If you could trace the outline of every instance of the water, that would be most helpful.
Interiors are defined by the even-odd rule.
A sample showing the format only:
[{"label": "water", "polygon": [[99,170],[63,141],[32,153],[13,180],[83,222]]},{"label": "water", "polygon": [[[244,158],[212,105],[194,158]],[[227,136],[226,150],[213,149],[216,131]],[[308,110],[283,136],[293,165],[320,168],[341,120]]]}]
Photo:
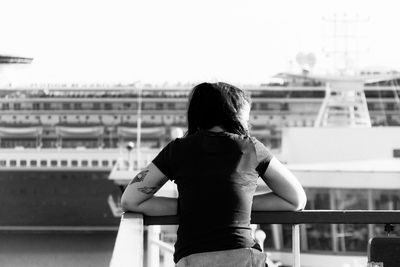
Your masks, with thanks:
[{"label": "water", "polygon": [[109,266],[116,237],[117,232],[87,233],[22,233],[24,232],[14,233],[5,232],[0,234],[0,267],[23,267],[27,266],[38,267],[89,267],[94,266],[98,267]]}]

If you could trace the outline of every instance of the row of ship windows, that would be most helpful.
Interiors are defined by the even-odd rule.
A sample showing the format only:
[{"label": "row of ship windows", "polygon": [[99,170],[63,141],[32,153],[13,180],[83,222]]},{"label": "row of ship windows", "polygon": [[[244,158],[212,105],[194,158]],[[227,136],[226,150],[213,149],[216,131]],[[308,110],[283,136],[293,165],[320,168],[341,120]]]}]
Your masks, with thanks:
[{"label": "row of ship windows", "polygon": [[367,103],[368,109],[368,110],[372,111],[372,110],[376,111],[375,110],[379,111],[380,110],[400,110],[400,104],[399,102],[389,103],[377,102],[379,103]]},{"label": "row of ship windows", "polygon": [[[16,93],[15,92],[4,94],[1,97],[17,98],[22,95],[31,98],[98,98],[96,99],[105,98],[138,98],[139,94],[136,92],[131,93],[111,92],[108,91],[92,93],[94,92],[85,92],[57,91],[52,91],[46,94],[40,91],[27,92],[23,93],[20,92]],[[285,88],[280,88],[280,90],[266,90],[246,89],[250,94],[252,98],[321,98],[325,97],[325,88],[313,90],[282,90]],[[178,91],[161,89],[159,90],[152,90],[148,91],[144,90],[140,93],[142,98],[186,98],[189,96],[190,90],[176,90]],[[390,85],[385,85],[391,89],[385,90],[375,90],[367,87],[364,91],[367,98],[392,98],[400,95],[400,90],[396,90]]]},{"label": "row of ship windows", "polygon": [[111,161],[107,160],[90,160],[92,161],[84,160],[70,160],[72,161],[66,160],[28,160],[30,161],[24,160],[0,160],[0,167],[43,167],[87,167],[91,166],[92,167],[112,167],[116,162],[115,160]]},{"label": "row of ship windows", "polygon": [[[50,121],[53,123],[66,123],[70,122],[87,123],[113,124],[118,123],[116,124],[127,122],[136,122],[137,116],[133,115],[49,115],[0,115],[0,120],[3,122],[14,123],[21,122],[25,120],[33,123],[36,121],[42,123],[46,123],[46,121]],[[271,123],[275,124],[276,122],[283,121],[285,125],[291,126],[296,125],[300,125],[307,126],[311,124],[306,120],[299,120],[298,116],[304,116],[317,115],[317,113],[307,112],[298,112],[295,117],[283,115],[282,114],[265,116],[267,114],[253,115],[250,118],[252,122],[258,125],[262,122],[262,125]],[[169,125],[172,123],[179,125],[186,125],[186,115],[146,115],[142,117],[142,121],[159,126]]]},{"label": "row of ship windows", "polygon": [[[74,116],[70,116],[62,115],[64,116],[55,115],[37,116],[39,115],[32,116],[28,115],[22,116],[18,116],[14,115],[10,116],[0,116],[0,120],[4,123],[14,123],[12,124],[21,123],[23,119],[27,120],[31,123],[35,123],[35,118],[38,122],[45,123],[51,120],[51,123],[101,123],[103,124],[135,121],[137,117],[128,115],[124,116],[112,116],[111,118],[108,116],[88,116],[90,115],[82,116],[78,115]],[[257,121],[257,125],[259,125],[261,121],[267,125],[275,125],[295,127],[309,127],[314,125],[313,120],[297,120],[283,115],[276,116],[260,117],[256,115],[251,117],[250,123]],[[400,125],[400,114],[381,111],[375,111],[370,113],[371,122],[373,126],[387,125],[392,126],[396,126]],[[182,115],[178,116],[167,116],[163,117],[151,115],[147,120],[151,123],[156,123],[167,122],[164,120],[172,120],[176,124],[184,124],[186,121],[186,116]],[[165,124],[161,125],[165,127]]]},{"label": "row of ship windows", "polygon": [[[138,107],[137,103],[99,103],[94,103],[15,103],[11,104],[9,103],[4,103],[0,104],[2,110],[129,110],[136,111]],[[142,110],[186,110],[187,106],[187,102],[171,102],[167,103],[157,102],[144,102],[141,107]],[[290,103],[282,103],[272,102],[268,103],[264,102],[258,102],[254,101],[252,104],[252,110],[290,110]]]},{"label": "row of ship windows", "polygon": [[[13,103],[13,106],[9,103],[4,103],[0,106],[2,110],[10,110],[8,109],[17,110],[136,110],[138,107],[137,103],[91,103],[86,103]],[[186,110],[186,102],[168,103],[159,103],[155,102],[147,103],[146,102],[141,105],[142,110]]]},{"label": "row of ship windows", "polygon": [[[137,103],[72,103],[13,103],[12,105],[9,103],[1,103],[1,110],[112,110],[119,111],[123,110],[127,111],[129,110],[137,112]],[[144,110],[186,110],[187,104],[182,102],[174,103],[153,103],[143,103],[141,108]],[[292,109],[290,103],[264,102],[252,102],[252,110],[275,110],[288,111]],[[368,102],[367,104],[369,110],[400,110],[400,105],[398,102]]]},{"label": "row of ship windows", "polygon": [[[138,98],[139,96],[138,91],[134,92],[129,92],[111,91],[116,88],[112,88],[112,89],[105,91],[96,90],[96,91],[91,90],[87,91],[65,90],[58,91],[54,89],[46,93],[41,90],[34,91],[30,90],[21,93],[21,91],[17,92],[5,93],[0,96],[10,98],[17,98],[23,96],[30,98],[93,98],[97,99],[106,98]],[[184,91],[180,90],[175,91],[173,90],[166,90],[163,89],[159,90],[149,90],[151,91],[142,90],[140,96],[143,98],[187,98],[190,92],[188,89]],[[68,87],[62,86],[67,89]]]},{"label": "row of ship windows", "polygon": [[[127,115],[125,116],[121,116],[115,115],[113,116],[106,115],[106,116],[101,115],[95,116],[97,115],[82,115],[84,116],[78,115],[72,115],[72,117],[76,117],[74,118],[79,119],[83,118],[88,120],[89,119],[93,119],[95,118],[102,119],[106,117],[108,118],[112,116],[114,118],[112,119],[117,120],[123,118],[127,119],[136,118],[136,116]],[[64,115],[62,116],[58,115],[52,116],[54,115],[47,115],[47,119],[57,118],[66,119],[71,118],[71,116]],[[25,119],[29,119],[33,118],[37,119],[41,119],[45,117],[44,115],[39,116],[39,115],[32,116],[28,115],[25,115]],[[160,118],[160,116],[156,116],[152,115],[145,119],[148,119],[153,120],[157,118]],[[180,117],[174,116],[174,118],[178,118],[182,120],[186,118],[186,117],[187,116],[183,115],[178,116]],[[12,115],[11,119],[12,118],[15,119],[19,118],[23,118],[23,114],[22,116]],[[165,116],[166,119],[170,119],[172,117],[170,116]],[[6,117],[10,118],[10,116],[3,116],[3,119],[8,118]],[[2,116],[0,116],[1,120]]]},{"label": "row of ship windows", "polygon": [[[67,91],[60,91],[52,90],[46,94],[41,91],[31,91],[23,93],[24,96],[31,98],[107,98],[138,98],[138,91],[134,92],[120,92],[116,91],[112,92],[108,91],[98,91],[94,93],[92,91],[88,92],[82,91],[75,92]],[[326,89],[322,88],[317,90],[270,90],[244,89],[250,93],[251,97],[286,98],[292,97],[293,98],[324,98]],[[169,90],[162,89],[158,90],[142,90],[140,96],[143,98],[186,98],[190,95],[190,90]],[[17,93],[14,92],[3,95],[9,98],[15,98],[20,96],[21,92]]]}]

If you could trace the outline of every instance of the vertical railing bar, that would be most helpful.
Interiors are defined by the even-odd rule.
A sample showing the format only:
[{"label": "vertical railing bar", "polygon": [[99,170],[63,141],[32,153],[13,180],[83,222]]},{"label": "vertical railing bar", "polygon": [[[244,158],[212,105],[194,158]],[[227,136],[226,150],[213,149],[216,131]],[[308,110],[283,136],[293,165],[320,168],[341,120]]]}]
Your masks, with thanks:
[{"label": "vertical railing bar", "polygon": [[[333,252],[336,253],[338,252],[338,242],[337,237],[338,239],[337,228],[338,224],[330,224],[331,233],[332,239],[331,238],[332,248]],[[335,189],[329,189],[329,195],[330,207],[333,207],[331,208],[336,209],[336,200],[335,196],[336,192]],[[340,199],[339,197],[338,199]]]},{"label": "vertical railing bar", "polygon": [[[372,189],[369,188],[367,192],[368,202],[368,210],[374,210],[374,202]],[[370,240],[374,235],[374,225],[372,224],[368,224],[368,240]]]},{"label": "vertical railing bar", "polygon": [[143,267],[144,252],[143,241],[144,226],[143,225],[143,216],[140,214],[128,214],[130,213],[122,215],[119,228],[110,263],[109,267],[127,267],[132,266]]},{"label": "vertical railing bar", "polygon": [[146,262],[147,266],[152,267],[159,267],[160,265],[159,259],[160,257],[160,250],[158,245],[151,241],[154,240],[159,240],[160,231],[161,229],[160,225],[150,225],[152,226],[147,226],[146,245],[147,250],[146,251]]},{"label": "vertical railing bar", "polygon": [[300,262],[300,229],[299,224],[293,224],[292,227],[292,245],[293,263],[293,267],[301,267]]}]

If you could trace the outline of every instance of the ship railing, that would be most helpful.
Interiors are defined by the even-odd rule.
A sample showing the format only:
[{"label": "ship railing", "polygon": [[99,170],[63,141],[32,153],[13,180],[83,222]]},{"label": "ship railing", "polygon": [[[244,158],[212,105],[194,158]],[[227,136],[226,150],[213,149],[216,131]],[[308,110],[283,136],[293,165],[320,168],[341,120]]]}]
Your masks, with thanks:
[{"label": "ship railing", "polygon": [[[145,227],[152,230],[151,226],[168,225],[178,225],[178,216],[145,216],[135,213],[124,213],[121,218],[119,229],[116,240],[110,264],[110,267],[115,267],[134,266],[143,267],[161,266],[156,263],[151,263],[159,256],[158,251],[165,251],[168,258],[163,260],[171,262],[164,266],[174,266],[172,260],[173,246],[157,239],[157,231],[153,232],[150,230],[145,231]],[[300,224],[381,224],[385,225],[396,224],[400,224],[400,210],[307,210],[298,212],[282,211],[252,212],[251,224],[287,224],[292,225],[292,251],[293,267],[300,267]],[[157,246],[159,250],[153,250],[151,246]]]}]

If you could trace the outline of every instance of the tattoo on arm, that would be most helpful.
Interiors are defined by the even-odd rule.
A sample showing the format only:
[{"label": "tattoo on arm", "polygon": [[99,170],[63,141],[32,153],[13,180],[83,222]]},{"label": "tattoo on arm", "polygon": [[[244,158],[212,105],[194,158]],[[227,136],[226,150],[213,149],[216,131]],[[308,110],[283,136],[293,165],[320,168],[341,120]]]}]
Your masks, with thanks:
[{"label": "tattoo on arm", "polygon": [[153,194],[161,187],[159,186],[153,187],[149,187],[145,186],[146,187],[137,188],[137,190],[145,194]]},{"label": "tattoo on arm", "polygon": [[129,185],[134,183],[141,182],[143,181],[149,171],[150,170],[144,170],[142,171],[133,178],[129,184]]},{"label": "tattoo on arm", "polygon": [[163,178],[159,183],[158,185],[151,187],[146,186],[138,188],[136,189],[139,191],[145,194],[152,195],[156,193],[168,179],[167,177],[163,177]]}]

